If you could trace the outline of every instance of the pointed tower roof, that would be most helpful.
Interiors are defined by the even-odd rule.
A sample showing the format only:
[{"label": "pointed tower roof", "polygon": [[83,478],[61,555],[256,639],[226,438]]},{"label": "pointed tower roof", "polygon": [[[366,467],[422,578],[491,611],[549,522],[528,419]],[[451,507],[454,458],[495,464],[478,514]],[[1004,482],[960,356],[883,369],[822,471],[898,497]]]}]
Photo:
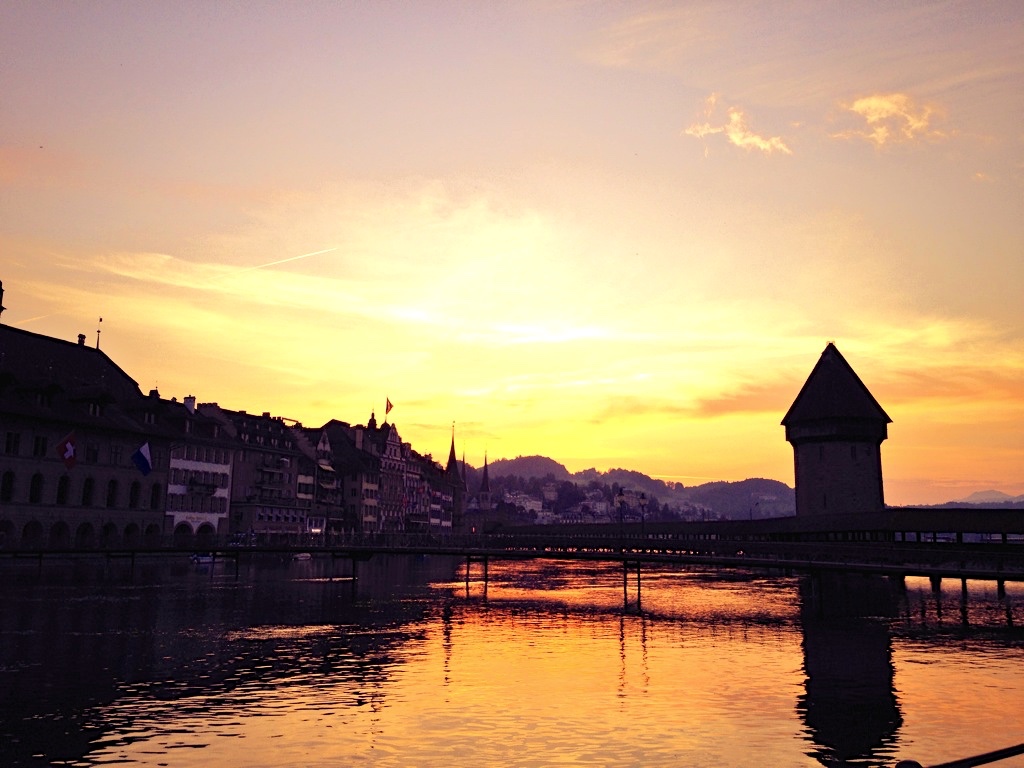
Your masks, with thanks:
[{"label": "pointed tower roof", "polygon": [[830,341],[782,421],[783,426],[801,422],[840,419],[861,419],[888,423],[892,421],[835,346]]},{"label": "pointed tower roof", "polygon": [[488,464],[486,452],[485,453],[485,457],[480,488],[480,493],[490,493],[489,483]]},{"label": "pointed tower roof", "polygon": [[450,450],[446,468],[446,473],[450,481],[464,486],[465,482],[463,475],[459,471],[458,461],[456,456],[454,440],[454,424],[453,424]]}]

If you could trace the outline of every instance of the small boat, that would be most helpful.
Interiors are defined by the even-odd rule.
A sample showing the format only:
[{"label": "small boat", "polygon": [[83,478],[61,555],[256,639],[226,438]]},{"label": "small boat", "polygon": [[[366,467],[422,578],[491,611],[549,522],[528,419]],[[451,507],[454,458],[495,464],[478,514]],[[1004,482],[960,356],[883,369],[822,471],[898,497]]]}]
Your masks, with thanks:
[{"label": "small boat", "polygon": [[312,559],[311,553],[305,552],[294,554],[292,559],[295,561],[307,561]]},{"label": "small boat", "polygon": [[212,564],[214,561],[214,557],[213,553],[193,553],[190,557],[191,562],[194,564]]}]

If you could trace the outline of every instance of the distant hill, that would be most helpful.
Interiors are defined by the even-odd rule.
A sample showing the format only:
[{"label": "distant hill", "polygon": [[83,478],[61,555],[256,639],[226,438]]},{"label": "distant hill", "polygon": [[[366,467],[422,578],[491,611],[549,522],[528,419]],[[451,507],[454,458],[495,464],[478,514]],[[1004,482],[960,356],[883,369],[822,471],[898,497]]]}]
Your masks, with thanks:
[{"label": "distant hill", "polygon": [[541,456],[532,456],[524,457],[520,456],[514,459],[501,459],[488,464],[489,477],[516,476],[524,478],[544,478],[551,474],[558,481],[573,479],[566,467],[559,463],[549,458]]},{"label": "distant hill", "polygon": [[[795,491],[780,481],[764,479],[751,479],[735,482],[715,482],[686,487],[679,483],[669,484],[636,471],[617,468],[602,473],[593,468],[572,474],[561,464],[542,455],[499,460],[488,464],[489,476],[493,481],[503,477],[516,476],[524,479],[553,477],[555,481],[570,481],[583,485],[592,481],[609,485],[617,485],[657,499],[661,503],[691,514],[712,513],[719,517],[740,519],[791,516],[795,514]],[[480,472],[469,470],[471,489]]]},{"label": "distant hill", "polygon": [[[538,455],[497,460],[489,464],[489,477],[493,479],[510,476],[541,479],[552,477],[558,482],[569,481],[584,485],[592,481],[608,485],[617,485],[655,498],[662,504],[693,514],[712,513],[720,518],[741,519],[791,516],[795,514],[795,490],[780,481],[756,478],[734,482],[718,481],[692,486],[665,482],[636,471],[618,468],[602,472],[592,468],[571,474],[565,466],[550,458]],[[1024,495],[1014,496],[995,490],[974,492],[962,499],[934,505],[916,505],[942,507],[969,504],[1017,508],[1024,507]],[[479,486],[480,470],[467,466],[467,478],[471,489]]]},{"label": "distant hill", "polygon": [[723,518],[734,519],[752,519],[791,516],[795,514],[795,490],[781,482],[768,479],[755,478],[736,482],[712,482],[684,489],[682,494],[691,504],[707,508]]},{"label": "distant hill", "polygon": [[1011,503],[1024,501],[1024,496],[1012,496],[1003,492],[995,490],[987,490],[973,493],[965,498],[957,500],[958,503],[975,504],[1007,503]]}]

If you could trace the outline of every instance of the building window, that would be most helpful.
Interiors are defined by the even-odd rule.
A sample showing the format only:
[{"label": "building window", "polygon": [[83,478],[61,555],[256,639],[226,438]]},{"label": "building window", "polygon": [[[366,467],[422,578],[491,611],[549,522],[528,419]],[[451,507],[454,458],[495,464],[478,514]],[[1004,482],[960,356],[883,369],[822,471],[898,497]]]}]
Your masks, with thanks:
[{"label": "building window", "polygon": [[40,503],[42,499],[43,485],[43,476],[39,473],[35,473],[32,477],[30,482],[29,497],[29,502],[35,504]]},{"label": "building window", "polygon": [[90,402],[88,405],[88,415],[96,417],[102,416],[103,410],[101,404],[96,402]]},{"label": "building window", "polygon": [[145,412],[144,415],[144,424],[149,425],[153,425],[156,421],[156,417],[155,413],[151,412]]},{"label": "building window", "polygon": [[91,444],[86,446],[85,458],[86,462],[94,464],[98,462],[98,448],[95,444]]},{"label": "building window", "polygon": [[6,471],[0,479],[0,502],[9,502],[12,500],[14,491],[14,473],[11,471]]},{"label": "building window", "polygon": [[94,486],[94,479],[90,477],[85,479],[82,490],[81,502],[81,506],[91,506],[93,502]]},{"label": "building window", "polygon": [[5,453],[8,455],[18,455],[20,442],[20,433],[8,431],[6,434],[5,447]]},{"label": "building window", "polygon": [[118,484],[117,481],[112,479],[108,482],[106,498],[106,507],[111,508],[116,507],[117,501]]},{"label": "building window", "polygon": [[158,510],[160,506],[161,496],[161,486],[158,484],[154,484],[151,489],[150,508],[156,510]]},{"label": "building window", "polygon": [[43,457],[47,454],[48,441],[46,436],[34,436],[33,445],[33,457]]},{"label": "building window", "polygon": [[112,445],[110,448],[110,461],[111,465],[116,467],[122,465],[122,446],[118,445]]},{"label": "building window", "polygon": [[70,483],[70,479],[67,475],[63,475],[58,481],[56,497],[56,504],[61,505],[66,505],[68,499]]}]

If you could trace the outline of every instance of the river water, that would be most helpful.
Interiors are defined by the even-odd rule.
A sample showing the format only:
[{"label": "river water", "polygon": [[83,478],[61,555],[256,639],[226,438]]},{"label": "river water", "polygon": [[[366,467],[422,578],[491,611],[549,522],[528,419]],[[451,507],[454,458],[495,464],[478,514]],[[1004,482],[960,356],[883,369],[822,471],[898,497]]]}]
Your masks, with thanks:
[{"label": "river water", "polygon": [[[322,558],[198,566],[179,560],[5,562],[0,568],[0,766],[338,767],[343,766],[891,766],[904,757],[935,764],[1024,743],[1024,585],[945,581],[936,589],[926,580],[891,581],[858,576],[826,577],[674,567],[643,568],[638,589],[635,570],[624,585],[621,565],[546,562],[490,563],[485,587],[481,565],[474,563],[467,583],[462,561],[409,556],[362,562],[354,582],[347,561]],[[1002,768],[1024,765],[1021,757],[995,763]]]}]

